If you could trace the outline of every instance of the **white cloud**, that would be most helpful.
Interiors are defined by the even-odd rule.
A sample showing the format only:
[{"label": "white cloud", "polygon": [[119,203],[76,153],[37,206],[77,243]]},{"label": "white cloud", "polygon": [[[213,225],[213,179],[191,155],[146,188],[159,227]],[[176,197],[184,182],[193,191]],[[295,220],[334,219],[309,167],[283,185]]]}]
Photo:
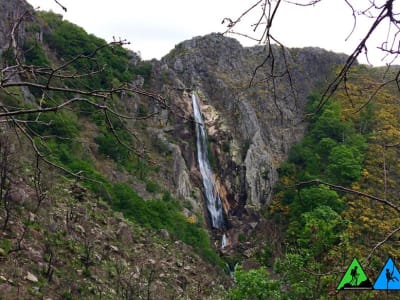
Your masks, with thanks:
[{"label": "white cloud", "polygon": [[[53,0],[28,0],[32,5],[63,14],[66,19],[84,28],[89,32],[110,41],[113,36],[129,40],[132,44],[132,50],[140,51],[144,59],[159,58],[169,52],[175,44],[195,36],[207,34],[213,32],[223,32],[226,28],[220,23],[224,17],[236,18],[256,1],[248,0],[204,0],[200,1],[188,0],[155,0],[151,1],[135,0],[92,1],[70,0],[58,0],[69,9],[66,14]],[[294,6],[283,2],[274,22],[272,33],[287,46],[292,47],[318,46],[332,51],[350,54],[359,42],[362,35],[368,30],[371,20],[358,23],[357,30],[347,42],[345,40],[353,25],[351,12],[344,1],[327,1],[322,2],[314,7],[307,8]],[[380,60],[383,54],[378,51],[372,53],[380,42],[376,42],[369,50],[372,62],[376,64],[381,64]],[[241,30],[250,33],[250,24],[257,19],[254,13],[253,18],[243,25]],[[384,40],[386,32],[383,30],[375,34],[375,38],[380,41]],[[249,40],[239,39],[248,46],[255,43]]]}]

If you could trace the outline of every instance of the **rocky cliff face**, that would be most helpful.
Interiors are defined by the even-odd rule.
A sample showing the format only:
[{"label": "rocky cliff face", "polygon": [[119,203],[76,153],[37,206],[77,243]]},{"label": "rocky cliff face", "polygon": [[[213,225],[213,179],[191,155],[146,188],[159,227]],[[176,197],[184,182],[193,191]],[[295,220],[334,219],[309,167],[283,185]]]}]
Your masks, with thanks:
[{"label": "rocky cliff face", "polygon": [[[197,219],[207,215],[202,194],[202,183],[196,159],[196,146],[191,93],[197,93],[208,132],[209,155],[226,216],[227,224],[224,230],[214,232],[216,250],[220,245],[222,231],[227,234],[228,249],[240,249],[245,257],[252,257],[254,244],[242,245],[240,235],[248,236],[254,229],[261,228],[257,233],[269,233],[265,226],[259,226],[258,211],[270,201],[273,186],[277,179],[277,169],[286,156],[291,145],[302,137],[305,127],[303,120],[306,97],[330,76],[337,65],[344,62],[346,57],[314,48],[289,50],[284,52],[273,46],[273,53],[269,53],[262,47],[244,48],[235,40],[216,33],[182,42],[160,61],[144,62],[154,68],[150,79],[138,76],[131,85],[150,88],[164,95],[168,99],[169,111],[141,96],[120,95],[118,104],[129,116],[152,115],[145,123],[138,120],[128,122],[127,127],[135,129],[141,144],[150,145],[148,153],[159,169],[151,177],[162,189],[171,190],[183,203],[183,212],[190,222],[197,223]],[[99,293],[111,298],[127,289],[151,293],[165,299],[165,295],[217,299],[218,293],[224,294],[225,278],[197,256],[187,261],[193,250],[178,241],[163,228],[159,235],[138,225],[132,226],[121,216],[116,217],[107,205],[87,192],[84,200],[74,196],[66,179],[52,178],[50,195],[41,208],[31,216],[28,212],[33,203],[18,212],[9,233],[3,233],[4,240],[0,246],[0,258],[3,263],[0,267],[0,294],[9,297],[19,292],[20,282],[32,282],[23,287],[22,298],[35,292],[38,299],[43,291],[37,285],[38,278],[54,281],[48,294],[56,296],[60,292],[80,296],[82,292],[81,285],[89,288],[82,293]],[[81,120],[83,131],[81,135],[88,144],[99,171],[111,182],[128,182],[143,199],[153,199],[161,196],[148,190],[142,178],[119,169],[110,159],[97,156],[97,146],[94,139],[99,129],[87,120]],[[8,49],[13,25],[25,10],[33,10],[25,1],[0,1],[0,56]],[[39,23],[40,31],[30,32],[22,24],[15,34],[20,47],[28,35],[40,34],[33,39],[41,42],[41,32],[49,29]],[[24,242],[27,252],[13,251],[13,244],[28,226],[32,225]],[[29,90],[24,89],[24,102],[36,103]],[[92,270],[92,275],[76,267],[80,260],[87,264],[86,269]],[[28,191],[33,176],[29,173],[20,182],[24,182]],[[275,76],[271,76],[271,63],[264,59],[273,54]],[[132,53],[130,63],[134,65],[141,63],[137,55]],[[27,21],[34,20],[34,13],[25,14]],[[68,218],[75,214],[74,225]],[[47,258],[56,255],[55,262]],[[51,51],[44,43],[43,50]],[[30,220],[25,227],[24,220]]]},{"label": "rocky cliff face", "polygon": [[[243,48],[236,40],[216,34],[201,37],[197,37],[179,44],[165,57],[159,62],[155,63],[158,87],[169,94],[171,103],[180,113],[170,115],[174,122],[172,134],[165,133],[168,138],[178,145],[186,166],[180,164],[176,176],[186,178],[189,173],[192,185],[201,188],[198,172],[196,171],[194,133],[189,94],[194,91],[201,100],[201,107],[207,126],[213,165],[225,209],[229,219],[242,218],[250,211],[257,210],[271,200],[272,188],[277,179],[277,169],[287,155],[291,145],[301,139],[305,129],[304,112],[307,96],[330,78],[338,65],[344,63],[346,56],[332,53],[316,48],[293,49],[283,51],[273,46],[274,72],[275,77],[271,76],[271,61],[265,61],[269,51],[262,47]],[[183,188],[181,182],[176,185],[178,194],[187,196],[191,187]],[[181,154],[175,151],[176,158]],[[184,162],[177,158],[174,161]]]},{"label": "rocky cliff face", "polygon": [[11,33],[14,29],[14,33],[17,43],[23,40],[25,34],[25,25],[22,21],[17,27],[16,25],[21,17],[22,15],[24,20],[32,20],[33,9],[26,1],[20,0],[11,0],[9,1],[0,1],[0,54],[2,54],[9,46],[11,42]]},{"label": "rocky cliff face", "polygon": [[[154,70],[153,87],[169,96],[176,113],[171,115],[164,113],[159,114],[157,122],[161,122],[165,125],[163,129],[153,133],[164,143],[169,144],[169,149],[173,154],[173,184],[177,196],[190,200],[194,206],[200,207],[193,198],[194,187],[201,188],[201,181],[196,170],[194,135],[191,102],[188,94],[195,91],[200,98],[203,112],[207,125],[213,164],[225,209],[229,215],[241,214],[244,207],[258,209],[270,200],[273,185],[277,179],[277,169],[280,163],[286,156],[290,146],[301,138],[304,130],[303,111],[307,95],[330,76],[334,68],[345,61],[346,57],[315,48],[295,49],[283,52],[275,47],[273,53],[275,78],[270,77],[271,63],[264,60],[269,55],[264,47],[243,48],[236,40],[217,34],[212,34],[202,37],[198,37],[181,43],[159,62],[153,60]],[[6,50],[10,42],[10,33],[19,16],[26,12],[24,18],[28,20],[33,19],[33,8],[24,1],[14,0],[12,1],[0,1],[0,54]],[[17,42],[23,43],[25,32],[24,26],[20,25],[16,34]],[[284,72],[289,67],[290,74]],[[168,119],[173,120],[173,124],[168,123]]]}]

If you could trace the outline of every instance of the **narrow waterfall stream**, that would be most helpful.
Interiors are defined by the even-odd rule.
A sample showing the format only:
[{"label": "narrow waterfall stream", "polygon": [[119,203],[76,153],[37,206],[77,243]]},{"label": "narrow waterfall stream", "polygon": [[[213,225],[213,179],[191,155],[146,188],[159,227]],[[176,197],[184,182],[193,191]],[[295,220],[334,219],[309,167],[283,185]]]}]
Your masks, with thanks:
[{"label": "narrow waterfall stream", "polygon": [[197,100],[196,96],[193,92],[192,99],[194,114],[196,133],[196,137],[197,155],[199,167],[202,178],[207,205],[207,208],[210,215],[212,227],[217,228],[222,228],[224,225],[224,221],[222,204],[215,183],[213,172],[212,172],[208,156],[207,138],[205,126]]},{"label": "narrow waterfall stream", "polygon": [[225,233],[224,233],[222,237],[221,244],[221,249],[225,249],[227,245],[227,237]]}]

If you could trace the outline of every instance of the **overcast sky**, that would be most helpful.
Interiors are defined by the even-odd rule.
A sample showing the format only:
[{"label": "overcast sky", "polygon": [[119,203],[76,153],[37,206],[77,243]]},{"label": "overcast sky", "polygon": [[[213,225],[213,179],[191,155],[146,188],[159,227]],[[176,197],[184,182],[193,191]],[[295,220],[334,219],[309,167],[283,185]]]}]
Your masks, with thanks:
[{"label": "overcast sky", "polygon": [[[110,42],[113,37],[126,39],[132,44],[128,47],[140,53],[143,59],[160,58],[168,53],[177,43],[199,35],[203,35],[213,32],[223,32],[227,29],[221,22],[225,16],[235,20],[244,11],[257,1],[253,0],[185,0],[155,0],[151,1],[139,0],[88,1],[76,0],[58,0],[69,9],[65,12],[51,0],[27,0],[35,7],[39,7],[43,10],[52,10],[63,15],[68,20],[82,27],[87,31]],[[349,40],[345,41],[353,26],[351,10],[345,5],[345,1],[327,0],[311,8],[298,7],[285,3],[280,7],[273,26],[273,33],[285,45],[291,47],[317,46],[329,50],[350,54],[362,37],[367,31],[372,21],[359,22],[356,31]],[[376,46],[380,45],[386,35],[385,31],[380,31],[373,37],[380,41],[370,45],[368,50],[371,64],[382,65],[382,53],[375,51]],[[246,39],[241,39],[242,44],[246,46],[255,45],[253,41]],[[242,32],[249,29],[249,23],[243,23]],[[250,21],[255,23],[257,15],[253,14]],[[365,59],[359,59],[365,64]]]}]

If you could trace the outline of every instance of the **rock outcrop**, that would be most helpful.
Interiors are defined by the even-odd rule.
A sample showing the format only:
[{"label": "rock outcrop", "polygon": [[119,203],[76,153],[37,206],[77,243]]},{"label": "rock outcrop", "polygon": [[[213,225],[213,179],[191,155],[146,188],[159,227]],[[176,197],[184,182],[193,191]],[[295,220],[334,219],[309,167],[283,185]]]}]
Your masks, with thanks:
[{"label": "rock outcrop", "polygon": [[25,23],[17,21],[20,19],[22,15],[24,19],[32,19],[33,8],[25,1],[19,0],[11,0],[9,1],[0,1],[0,55],[9,47],[12,42],[11,37],[11,32],[14,32],[15,43],[22,42],[24,38],[26,33],[25,28]]},{"label": "rock outcrop", "polygon": [[[287,156],[290,147],[302,137],[305,129],[304,112],[307,96],[328,80],[337,66],[345,62],[346,55],[336,54],[317,48],[281,50],[273,45],[272,53],[260,46],[248,48],[242,47],[238,41],[218,34],[203,35],[181,43],[159,62],[155,62],[156,80],[160,89],[173,91],[172,103],[185,112],[185,119],[177,115],[173,116],[175,127],[184,128],[184,136],[175,130],[173,139],[183,152],[195,152],[195,138],[191,116],[190,100],[186,93],[197,92],[208,131],[210,151],[214,161],[214,169],[218,181],[223,187],[225,195],[222,199],[228,217],[245,214],[247,209],[257,210],[270,202],[273,184],[278,180],[277,170],[280,164]],[[189,190],[178,184],[177,195]],[[265,60],[268,55],[273,55],[274,67],[272,72],[271,61]],[[188,144],[187,133],[192,129],[192,141]],[[191,182],[196,181],[192,171]],[[200,187],[198,180],[192,185]],[[193,169],[193,162],[186,168]],[[184,185],[190,186],[185,178]]]}]

